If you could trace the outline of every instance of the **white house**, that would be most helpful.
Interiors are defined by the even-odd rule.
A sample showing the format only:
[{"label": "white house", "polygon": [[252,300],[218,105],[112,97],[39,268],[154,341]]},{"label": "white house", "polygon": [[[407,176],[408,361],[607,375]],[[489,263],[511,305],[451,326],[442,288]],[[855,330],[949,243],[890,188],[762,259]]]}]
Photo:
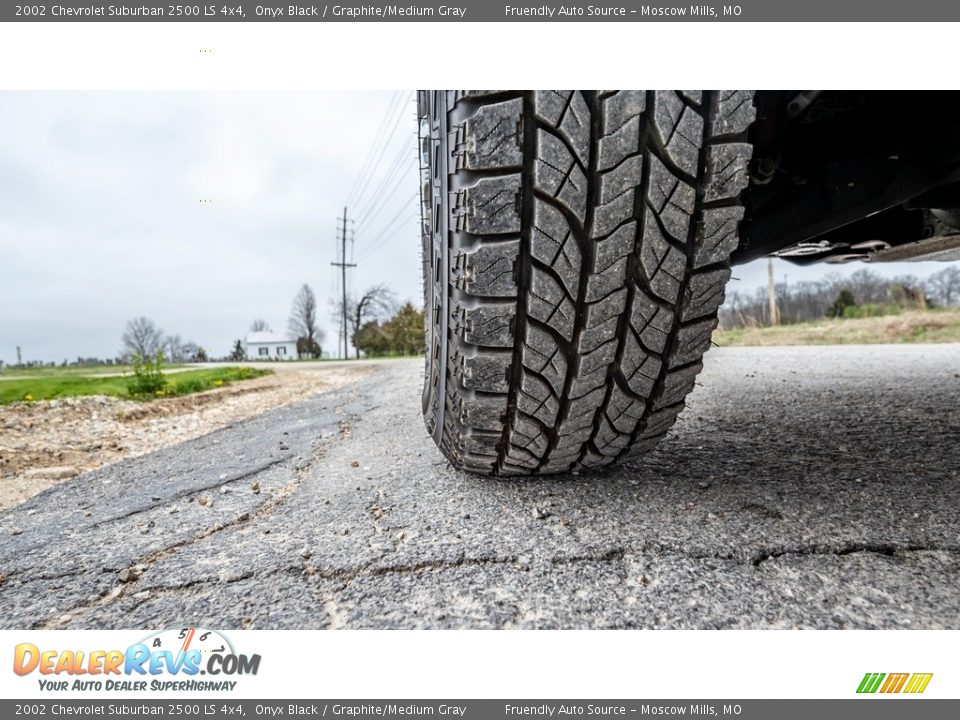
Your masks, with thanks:
[{"label": "white house", "polygon": [[245,353],[248,360],[293,360],[297,359],[296,341],[271,331],[247,332],[244,344]]}]

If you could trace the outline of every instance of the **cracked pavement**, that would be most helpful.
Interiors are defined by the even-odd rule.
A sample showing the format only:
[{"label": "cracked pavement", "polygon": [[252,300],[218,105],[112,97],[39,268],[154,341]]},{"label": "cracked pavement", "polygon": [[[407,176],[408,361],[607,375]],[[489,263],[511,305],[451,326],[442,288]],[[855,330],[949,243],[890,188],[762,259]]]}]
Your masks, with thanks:
[{"label": "cracked pavement", "polygon": [[186,622],[217,628],[959,628],[960,609],[960,346],[955,345],[714,349],[676,430],[657,450],[640,460],[601,474],[530,480],[492,480],[453,472],[427,437],[420,416],[421,360],[383,362],[364,381],[250,419],[191,441],[74,478],[0,514],[0,626],[7,628],[159,628]]}]

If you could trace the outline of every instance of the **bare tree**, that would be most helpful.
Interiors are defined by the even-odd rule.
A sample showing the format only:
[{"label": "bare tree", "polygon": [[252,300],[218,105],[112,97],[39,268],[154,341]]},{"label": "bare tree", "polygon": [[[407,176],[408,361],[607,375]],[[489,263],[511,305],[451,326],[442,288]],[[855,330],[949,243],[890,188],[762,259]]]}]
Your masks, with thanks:
[{"label": "bare tree", "polygon": [[295,296],[288,324],[288,329],[297,341],[298,355],[307,355],[318,358],[321,353],[321,345],[326,334],[317,325],[317,303],[315,294],[308,284],[304,284]]},{"label": "bare tree", "polygon": [[271,328],[265,319],[257,318],[251,323],[250,330],[252,332],[270,332]]},{"label": "bare tree", "polygon": [[163,348],[168,361],[176,363],[183,362],[185,357],[184,348],[185,346],[180,334],[171,334],[164,337]]},{"label": "bare tree", "polygon": [[[347,312],[351,341],[355,348],[355,357],[359,358],[360,350],[357,346],[355,338],[360,328],[368,321],[388,317],[394,313],[396,309],[395,295],[389,287],[382,284],[378,284],[367,289],[359,299],[347,297]],[[336,317],[342,317],[341,303],[337,303],[336,312]]]},{"label": "bare tree", "polygon": [[151,320],[142,316],[128,321],[122,337],[122,341],[124,348],[124,354],[128,356],[136,354],[143,358],[150,358],[163,349],[164,343],[164,335],[161,329]]},{"label": "bare tree", "polygon": [[928,279],[928,283],[937,301],[944,306],[951,306],[955,300],[960,300],[960,268],[951,265],[932,275]]}]

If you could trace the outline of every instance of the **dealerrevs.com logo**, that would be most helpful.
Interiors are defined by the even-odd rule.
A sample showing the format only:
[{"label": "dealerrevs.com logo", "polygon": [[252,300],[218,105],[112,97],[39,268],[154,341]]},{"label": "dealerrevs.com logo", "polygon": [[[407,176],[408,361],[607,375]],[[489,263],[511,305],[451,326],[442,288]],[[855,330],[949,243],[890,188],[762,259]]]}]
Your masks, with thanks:
[{"label": "dealerrevs.com logo", "polygon": [[259,654],[248,655],[235,652],[230,642],[219,632],[197,627],[186,627],[166,630],[131,645],[124,650],[110,650],[44,649],[30,643],[22,643],[15,646],[13,670],[18,676],[29,676],[36,673],[40,689],[47,691],[116,691],[120,692],[163,691],[233,691],[238,683],[232,677],[257,674],[261,659]]},{"label": "dealerrevs.com logo", "polygon": [[855,692],[861,694],[871,694],[875,693],[888,694],[904,693],[909,694],[919,694],[924,692],[933,677],[933,673],[867,673],[864,676]]}]

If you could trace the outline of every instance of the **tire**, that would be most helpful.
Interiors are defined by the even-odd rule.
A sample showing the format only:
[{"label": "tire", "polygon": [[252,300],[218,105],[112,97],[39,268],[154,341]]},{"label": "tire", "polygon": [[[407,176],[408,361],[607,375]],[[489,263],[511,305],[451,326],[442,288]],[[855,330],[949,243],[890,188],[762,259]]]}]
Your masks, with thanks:
[{"label": "tire", "polygon": [[427,358],[423,402],[426,429],[456,468],[496,476],[556,473],[604,466],[650,451],[674,423],[702,365],[729,275],[729,255],[735,248],[750,155],[747,131],[754,117],[752,91],[698,92],[528,92],[422,91],[419,96],[424,173],[424,276]]}]

